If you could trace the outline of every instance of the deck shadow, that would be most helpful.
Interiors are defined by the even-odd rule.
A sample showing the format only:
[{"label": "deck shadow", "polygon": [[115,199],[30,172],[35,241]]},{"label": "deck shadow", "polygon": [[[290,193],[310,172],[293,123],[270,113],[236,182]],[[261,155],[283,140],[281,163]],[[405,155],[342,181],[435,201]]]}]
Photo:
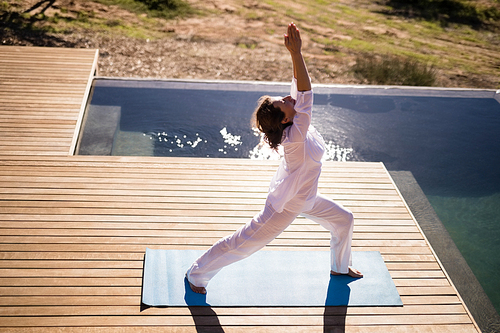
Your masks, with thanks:
[{"label": "deck shadow", "polygon": [[345,276],[335,276],[331,275],[327,291],[327,297],[325,302],[325,306],[323,318],[324,333],[338,333],[345,332],[346,318],[347,310],[348,306],[332,306],[332,304],[349,304],[349,301],[351,290],[348,284],[358,279]]},{"label": "deck shadow", "polygon": [[323,318],[323,333],[344,333],[345,331],[347,310],[348,306],[325,306]]},{"label": "deck shadow", "polygon": [[194,321],[197,332],[222,333],[224,332],[219,320],[218,316],[213,309],[209,306],[188,306],[188,308]]}]

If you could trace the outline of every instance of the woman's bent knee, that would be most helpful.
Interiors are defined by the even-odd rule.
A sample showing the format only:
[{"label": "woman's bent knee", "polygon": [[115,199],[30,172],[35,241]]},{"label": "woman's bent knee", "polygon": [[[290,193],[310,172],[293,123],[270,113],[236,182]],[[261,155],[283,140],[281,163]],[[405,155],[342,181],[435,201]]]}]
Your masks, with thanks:
[{"label": "woman's bent knee", "polygon": [[347,210],[346,213],[346,219],[349,221],[353,222],[354,220],[354,215],[351,211]]},{"label": "woman's bent knee", "polygon": [[346,209],[345,215],[345,219],[346,223],[351,225],[354,224],[354,215],[351,211],[347,210]]}]

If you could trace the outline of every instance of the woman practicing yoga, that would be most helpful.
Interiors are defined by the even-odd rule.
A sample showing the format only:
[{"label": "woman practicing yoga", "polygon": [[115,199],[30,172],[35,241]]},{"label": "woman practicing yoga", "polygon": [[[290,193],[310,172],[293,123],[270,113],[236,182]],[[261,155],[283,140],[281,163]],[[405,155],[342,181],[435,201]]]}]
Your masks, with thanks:
[{"label": "woman practicing yoga", "polygon": [[331,232],[331,275],[345,274],[357,278],[362,277],[361,273],[351,267],[351,245],[354,219],[352,213],[330,199],[318,193],[317,188],[322,164],[321,160],[324,152],[324,140],[311,124],[313,97],[309,75],[301,51],[302,42],[298,28],[291,22],[284,37],[284,43],[291,55],[293,66],[293,78],[290,96],[282,97],[262,96],[254,114],[256,127],[264,134],[265,141],[275,150],[280,144],[285,152],[281,163],[271,182],[265,207],[247,223],[231,235],[223,238],[217,242],[192,264],[186,274],[189,284],[194,292],[205,294],[208,283],[223,267],[247,257],[262,248],[274,239],[291,224],[298,215],[304,216],[318,223]]}]

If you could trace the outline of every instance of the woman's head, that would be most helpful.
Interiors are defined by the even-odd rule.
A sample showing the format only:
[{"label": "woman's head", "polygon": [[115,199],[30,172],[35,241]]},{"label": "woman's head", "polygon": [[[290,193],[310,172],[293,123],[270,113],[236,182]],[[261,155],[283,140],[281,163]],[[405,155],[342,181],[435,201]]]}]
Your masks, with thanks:
[{"label": "woman's head", "polygon": [[254,121],[255,125],[260,131],[264,133],[265,139],[272,149],[277,149],[281,142],[284,129],[292,124],[293,118],[295,114],[294,106],[296,102],[289,96],[283,98],[279,97],[262,96],[258,102],[258,106],[254,113]]}]

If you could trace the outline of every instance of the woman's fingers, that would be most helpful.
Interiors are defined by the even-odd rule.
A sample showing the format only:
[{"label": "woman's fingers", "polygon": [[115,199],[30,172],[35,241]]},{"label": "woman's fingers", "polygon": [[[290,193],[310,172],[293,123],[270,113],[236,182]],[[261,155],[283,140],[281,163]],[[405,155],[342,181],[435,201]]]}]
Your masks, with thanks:
[{"label": "woman's fingers", "polygon": [[290,45],[290,40],[288,35],[286,33],[284,36],[284,44],[288,49]]},{"label": "woman's fingers", "polygon": [[300,38],[299,31],[295,24],[293,23],[292,22],[289,26],[290,31],[292,36],[294,37],[292,38]]},{"label": "woman's fingers", "polygon": [[291,39],[295,40],[296,38],[295,30],[297,29],[294,29],[293,23],[291,23],[290,25],[289,23],[288,30],[288,35]]}]

